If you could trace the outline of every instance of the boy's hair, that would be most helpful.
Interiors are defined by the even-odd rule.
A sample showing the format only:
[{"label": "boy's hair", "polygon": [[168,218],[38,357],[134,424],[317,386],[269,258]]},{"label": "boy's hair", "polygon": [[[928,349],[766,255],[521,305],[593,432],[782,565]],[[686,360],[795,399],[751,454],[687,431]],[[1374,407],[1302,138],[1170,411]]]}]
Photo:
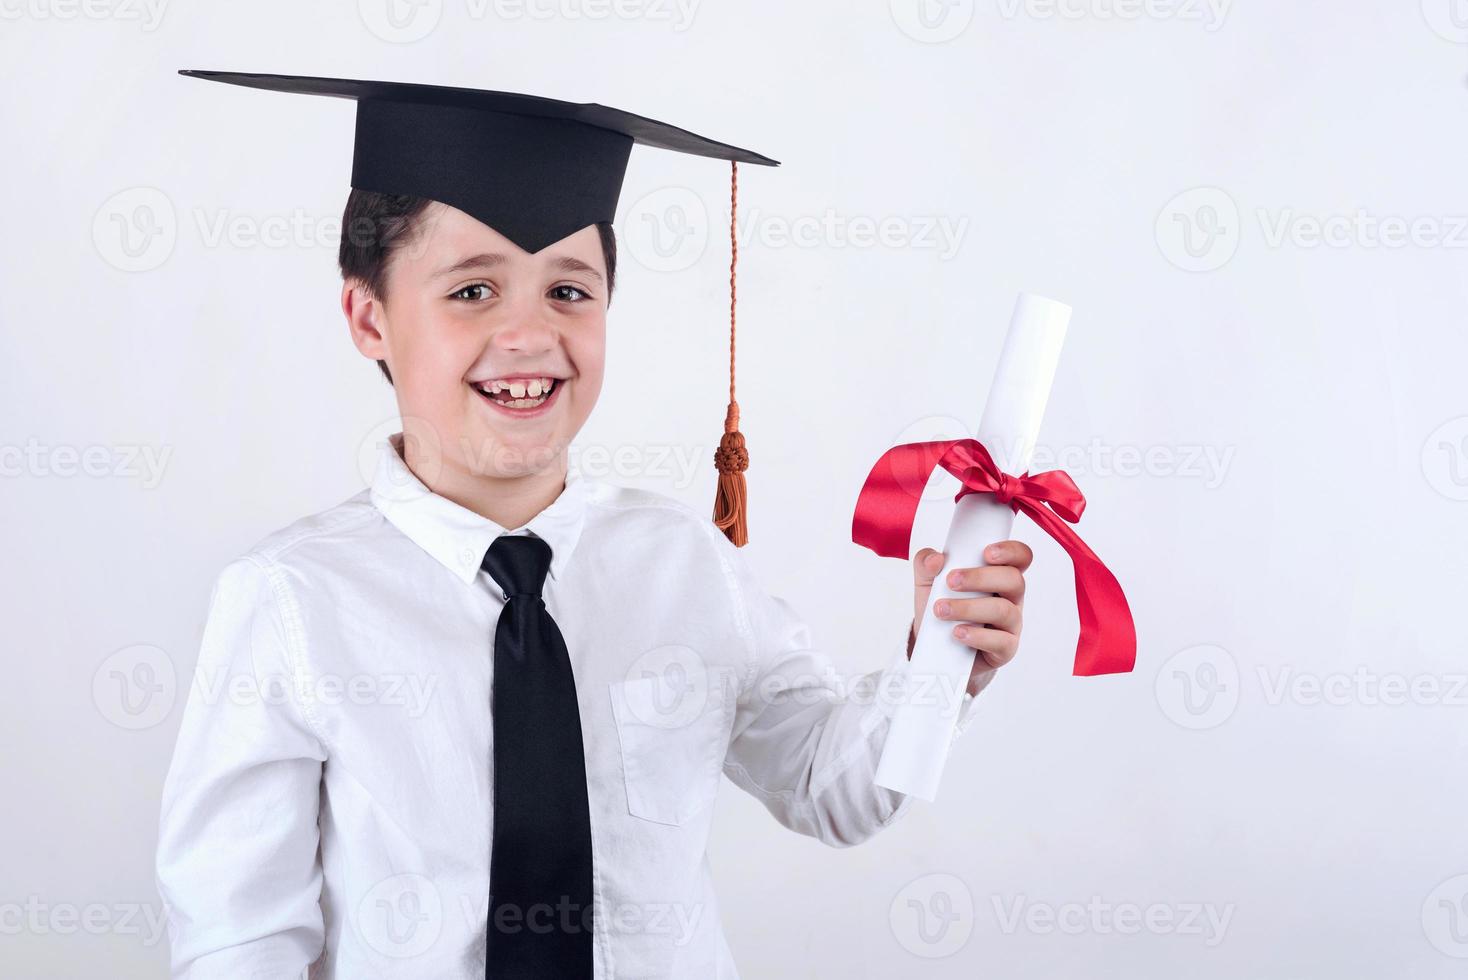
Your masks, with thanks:
[{"label": "boy's hair", "polygon": [[[431,203],[431,199],[407,195],[387,194],[353,188],[350,192],[343,214],[338,262],[344,280],[358,280],[376,298],[385,300],[388,263],[394,251],[409,241],[417,229],[418,218]],[[612,224],[598,221],[597,227],[606,265],[608,303],[614,288],[616,263],[616,243]],[[391,385],[392,377],[385,361],[377,360],[380,371]]]}]

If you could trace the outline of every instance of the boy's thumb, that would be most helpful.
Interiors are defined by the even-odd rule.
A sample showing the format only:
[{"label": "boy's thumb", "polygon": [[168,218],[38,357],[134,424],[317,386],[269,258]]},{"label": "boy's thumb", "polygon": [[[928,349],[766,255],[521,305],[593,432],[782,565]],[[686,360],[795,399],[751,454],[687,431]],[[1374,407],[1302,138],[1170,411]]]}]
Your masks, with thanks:
[{"label": "boy's thumb", "polygon": [[914,557],[912,563],[916,587],[931,586],[937,575],[943,568],[943,557],[941,552],[932,548],[922,548]]}]

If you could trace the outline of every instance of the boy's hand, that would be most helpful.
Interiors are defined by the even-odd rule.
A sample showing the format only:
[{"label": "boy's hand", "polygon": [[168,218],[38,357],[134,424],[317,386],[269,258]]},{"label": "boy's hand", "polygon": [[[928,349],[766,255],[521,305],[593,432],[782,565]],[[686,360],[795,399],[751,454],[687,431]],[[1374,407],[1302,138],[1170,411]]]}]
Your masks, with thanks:
[{"label": "boy's hand", "polygon": [[[951,589],[991,595],[945,599],[934,612],[938,619],[954,623],[954,635],[963,643],[978,652],[968,684],[968,693],[975,694],[993,671],[1012,660],[1017,652],[1022,625],[1021,611],[1025,587],[1023,574],[1033,560],[1032,550],[1022,542],[1010,540],[991,544],[984,552],[985,566],[949,569],[945,576]],[[910,634],[914,642],[920,628],[935,576],[942,567],[943,555],[935,549],[925,547],[914,556],[915,596],[915,615]]]}]

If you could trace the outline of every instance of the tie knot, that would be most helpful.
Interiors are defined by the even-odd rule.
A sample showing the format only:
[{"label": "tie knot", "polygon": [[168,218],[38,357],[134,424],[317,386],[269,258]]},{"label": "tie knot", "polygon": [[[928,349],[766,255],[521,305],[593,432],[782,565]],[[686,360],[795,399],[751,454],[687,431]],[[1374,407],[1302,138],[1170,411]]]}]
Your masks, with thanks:
[{"label": "tie knot", "polygon": [[481,566],[501,588],[507,600],[518,595],[540,596],[550,566],[552,552],[549,544],[542,539],[525,535],[502,534],[494,541],[486,554]]}]

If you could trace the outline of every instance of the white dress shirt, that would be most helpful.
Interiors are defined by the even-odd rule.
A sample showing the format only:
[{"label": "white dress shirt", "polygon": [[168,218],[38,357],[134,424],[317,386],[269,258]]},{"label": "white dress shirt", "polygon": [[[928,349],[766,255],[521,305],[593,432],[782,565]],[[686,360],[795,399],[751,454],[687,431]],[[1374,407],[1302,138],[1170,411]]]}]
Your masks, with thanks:
[{"label": "white dress shirt", "polygon": [[[738,977],[720,922],[705,849],[721,772],[760,801],[783,825],[837,847],[857,844],[899,818],[911,799],[873,784],[874,772],[907,662],[894,625],[890,667],[849,681],[837,674],[788,603],[763,591],[740,551],[704,516],[671,498],[571,474],[560,497],[522,528],[508,530],[428,490],[403,463],[398,435],[384,445],[371,489],[272,534],[224,569],[214,587],[198,663],[163,795],[156,875],[169,917],[174,978],[338,978],[483,978],[492,826],[492,641],[504,597],[479,564],[495,537],[532,532],[553,548],[544,599],[570,650],[583,732],[594,858],[594,960],[597,980]],[[956,738],[973,716],[974,699],[965,693]]]}]

